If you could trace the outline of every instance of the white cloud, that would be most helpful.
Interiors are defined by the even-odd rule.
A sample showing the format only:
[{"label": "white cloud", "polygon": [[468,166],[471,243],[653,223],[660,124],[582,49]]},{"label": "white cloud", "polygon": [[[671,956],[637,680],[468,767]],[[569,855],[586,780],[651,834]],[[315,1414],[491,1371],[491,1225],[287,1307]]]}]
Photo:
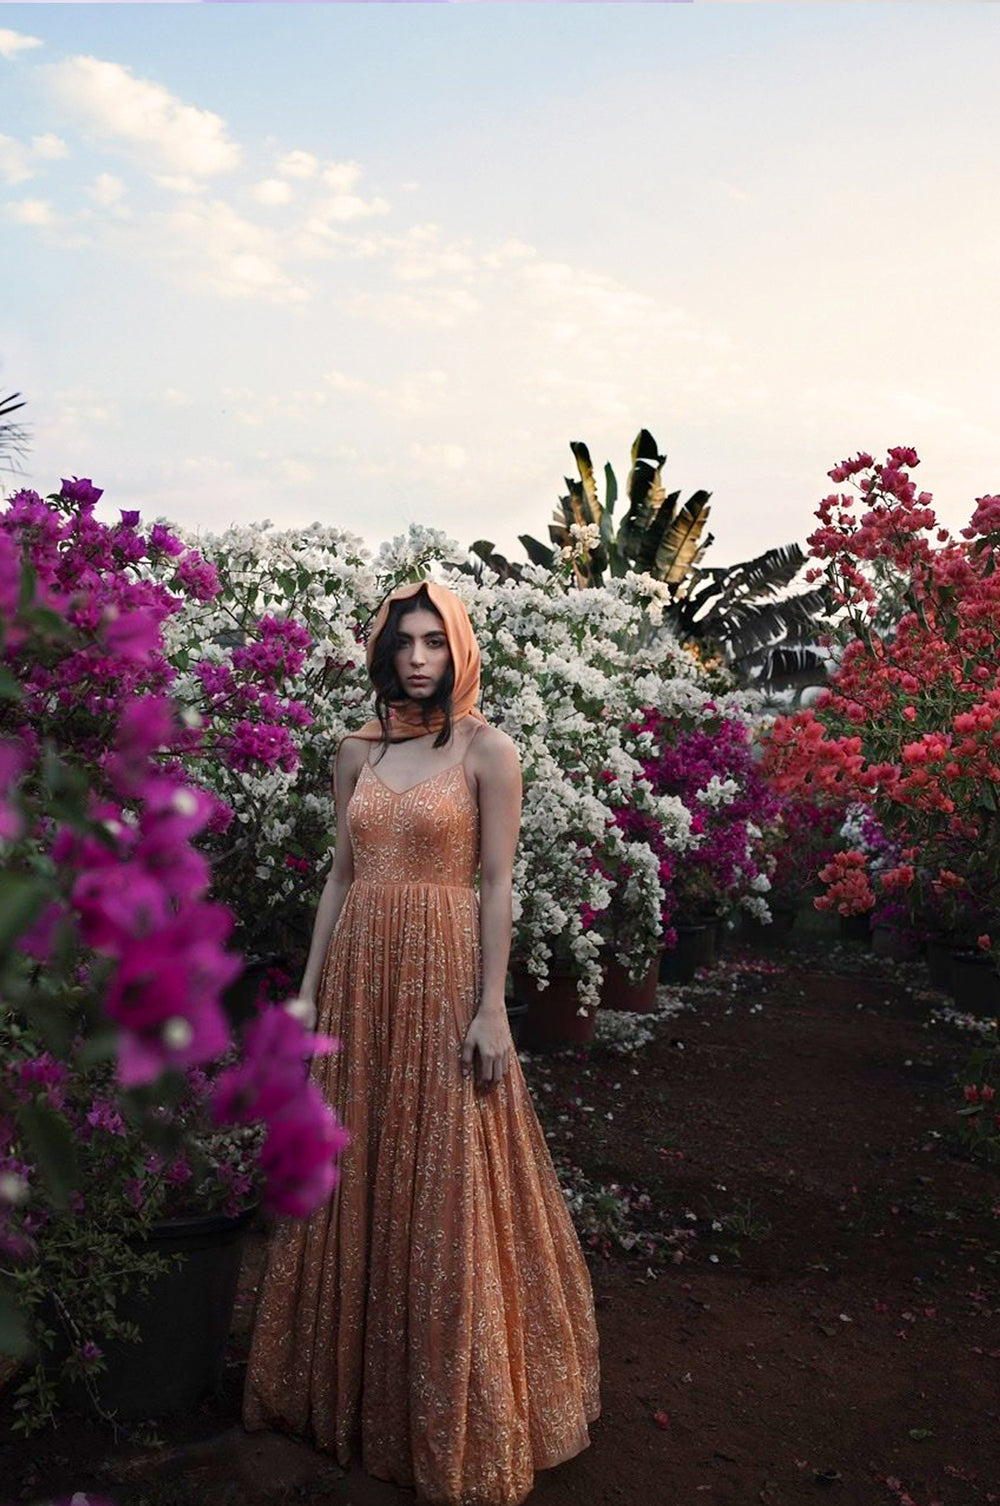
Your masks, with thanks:
[{"label": "white cloud", "polygon": [[338,193],[347,194],[355,187],[362,173],[361,165],[354,161],[328,163],[321,174],[323,182]]},{"label": "white cloud", "polygon": [[23,51],[27,51],[44,45],[40,39],[5,28],[0,28],[0,55],[7,60],[13,60]]},{"label": "white cloud", "polygon": [[185,103],[155,81],[135,77],[125,66],[88,56],[78,56],[61,63],[46,65],[42,71],[52,94],[66,112],[82,121],[98,138],[126,153],[150,172],[167,172],[197,179],[231,171],[240,163],[240,148],[228,136],[225,122],[217,114]]},{"label": "white cloud", "polygon": [[243,217],[225,201],[188,199],[171,210],[150,215],[145,221],[140,253],[150,260],[160,257],[180,272],[182,279],[205,291],[233,298],[262,297],[270,301],[294,303],[308,299],[308,290],[291,280],[280,265],[280,246],[271,231]]},{"label": "white cloud", "polygon": [[414,323],[446,328],[455,327],[480,308],[479,299],[461,289],[428,289],[419,295],[396,293],[357,293],[345,299],[342,306],[349,313],[383,326],[394,327],[401,323]]},{"label": "white cloud", "polygon": [[[718,349],[728,343],[723,337],[709,332],[685,310],[669,305],[610,276],[564,262],[534,260],[519,267],[516,272],[525,298],[526,310],[542,334],[562,344],[612,336],[619,346],[634,349],[651,347],[659,340],[691,342],[697,340]],[[659,350],[655,359],[662,361],[663,353]]]},{"label": "white cloud", "polygon": [[43,160],[57,160],[66,158],[69,154],[69,149],[66,143],[59,137],[51,132],[32,138],[32,148],[37,156]]},{"label": "white cloud", "polygon": [[27,181],[35,176],[39,162],[59,159],[68,156],[68,146],[56,135],[36,136],[29,145],[5,135],[0,135],[0,172],[9,184],[16,184]]},{"label": "white cloud", "polygon": [[276,170],[282,177],[305,178],[311,178],[315,175],[319,167],[319,159],[312,154],[301,150],[296,150],[286,154],[279,159],[276,165]]},{"label": "white cloud", "polygon": [[510,262],[522,260],[536,256],[536,249],[527,243],[511,239],[483,254],[481,260],[484,267],[493,270],[499,269]]},{"label": "white cloud", "polygon": [[387,213],[390,207],[387,201],[380,197],[370,200],[366,200],[351,194],[339,194],[334,197],[323,201],[317,205],[314,218],[321,224],[331,222],[344,223],[373,215],[381,215]]},{"label": "white cloud", "polygon": [[35,171],[29,148],[12,138],[5,135],[0,135],[0,171],[8,184],[15,185],[33,178]]},{"label": "white cloud", "polygon": [[277,465],[277,476],[280,482],[292,485],[303,485],[312,481],[314,477],[313,469],[304,463],[294,459],[282,459]]},{"label": "white cloud", "polygon": [[717,185],[723,195],[733,202],[745,205],[755,203],[755,195],[748,190],[724,180],[718,180]]},{"label": "white cloud", "polygon": [[336,369],[325,373],[323,379],[330,391],[323,396],[334,403],[338,397],[357,397],[366,400],[379,410],[393,415],[424,416],[440,408],[446,399],[449,380],[447,372],[438,367],[403,374],[393,385],[381,385]]},{"label": "white cloud", "polygon": [[394,263],[394,272],[401,280],[410,281],[426,280],[443,273],[448,274],[468,273],[474,271],[476,264],[474,258],[454,247],[402,256]]},{"label": "white cloud", "polygon": [[281,179],[270,178],[258,182],[253,190],[254,198],[259,202],[266,205],[282,205],[290,202],[293,197],[293,189],[289,183]]},{"label": "white cloud", "polygon": [[106,172],[99,174],[87,192],[93,200],[102,207],[110,208],[118,204],[124,196],[126,190],[123,181],[114,175]]},{"label": "white cloud", "polygon": [[188,175],[171,175],[157,174],[152,178],[156,185],[169,192],[187,195],[205,193],[206,184]]},{"label": "white cloud", "polygon": [[28,199],[10,203],[7,206],[9,215],[15,222],[28,226],[43,228],[52,227],[57,221],[50,201],[36,199]]},{"label": "white cloud", "polygon": [[461,471],[468,465],[469,456],[465,448],[459,445],[449,443],[429,444],[414,442],[409,447],[409,455],[418,465],[431,470]]}]

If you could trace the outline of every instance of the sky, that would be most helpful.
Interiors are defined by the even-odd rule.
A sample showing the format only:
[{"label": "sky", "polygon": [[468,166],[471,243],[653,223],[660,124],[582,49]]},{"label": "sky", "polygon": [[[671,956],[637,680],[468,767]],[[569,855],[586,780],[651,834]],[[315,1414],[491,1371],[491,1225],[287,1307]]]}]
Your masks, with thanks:
[{"label": "sky", "polygon": [[578,439],[625,484],[633,438],[645,426],[659,443],[667,490],[712,492],[710,563],[725,564],[807,535],[831,465],[857,450],[914,444],[943,521],[961,527],[979,495],[1000,491],[997,397],[1000,108],[1000,6],[951,0],[841,4],[0,5],[0,394],[21,391],[33,440],[24,475],[3,482],[56,490],[61,475],[89,476],[106,490],[97,514],[111,522],[123,507],[199,529],[270,518],[277,528],[320,522],[354,530],[373,547],[417,522],[441,529],[464,545],[482,537],[521,560],[520,532],[544,538]]}]

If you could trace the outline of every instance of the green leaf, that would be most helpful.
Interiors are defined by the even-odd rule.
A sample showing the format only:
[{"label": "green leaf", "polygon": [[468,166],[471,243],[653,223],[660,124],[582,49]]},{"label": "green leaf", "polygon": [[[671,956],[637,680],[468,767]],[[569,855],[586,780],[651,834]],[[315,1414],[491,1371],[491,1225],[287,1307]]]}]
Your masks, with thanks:
[{"label": "green leaf", "polygon": [[9,872],[0,874],[0,955],[9,950],[16,938],[28,928],[45,903],[49,895],[49,886],[43,881],[34,876]]},{"label": "green leaf", "polygon": [[44,993],[36,986],[27,988],[18,1005],[28,1017],[43,1039],[45,1044],[57,1057],[64,1058],[69,1054],[77,1028],[76,1023],[67,1012],[62,1001]]},{"label": "green leaf", "polygon": [[82,1065],[91,1065],[113,1059],[116,1053],[118,1034],[116,1029],[102,1026],[90,1032],[77,1055]]},{"label": "green leaf", "polygon": [[0,1354],[17,1359],[25,1358],[31,1351],[32,1346],[27,1327],[17,1305],[14,1295],[6,1285],[0,1285]]},{"label": "green leaf", "polygon": [[909,1436],[916,1441],[923,1441],[934,1436],[933,1430],[917,1427],[908,1429]]},{"label": "green leaf", "polygon": [[18,680],[9,669],[0,665],[0,697],[11,700],[20,701],[24,699],[24,691]]},{"label": "green leaf", "polygon": [[617,478],[609,461],[605,466],[605,509],[607,513],[611,513],[617,500],[618,494]]},{"label": "green leaf", "polygon": [[528,555],[531,562],[549,569],[553,568],[555,560],[555,552],[544,545],[539,541],[528,535],[519,535],[518,538]]},{"label": "green leaf", "polygon": [[33,564],[26,557],[22,562],[18,606],[18,613],[24,613],[34,599],[37,576],[37,572]]},{"label": "green leaf", "polygon": [[53,1206],[64,1211],[68,1206],[69,1194],[78,1183],[76,1151],[72,1133],[68,1122],[47,1104],[38,1100],[16,1106],[16,1113],[31,1154],[46,1184]]}]

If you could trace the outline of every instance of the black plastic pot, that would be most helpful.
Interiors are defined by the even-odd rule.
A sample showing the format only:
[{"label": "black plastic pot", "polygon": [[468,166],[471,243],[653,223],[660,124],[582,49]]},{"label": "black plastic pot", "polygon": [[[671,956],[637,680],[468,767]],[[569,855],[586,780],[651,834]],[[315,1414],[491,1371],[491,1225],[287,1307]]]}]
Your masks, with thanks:
[{"label": "black plastic pot", "polygon": [[976,1015],[1000,1016],[1000,979],[991,961],[979,952],[953,951],[951,955],[950,972],[950,989],[956,1005],[961,1010]]},{"label": "black plastic pot", "polygon": [[528,1012],[528,1003],[524,1001],[514,1001],[508,998],[506,1002],[506,1010],[508,1022],[515,1048],[519,1047],[523,1022]]},{"label": "black plastic pot", "polygon": [[698,968],[709,966],[714,962],[716,953],[716,923],[714,919],[693,923],[674,923],[677,939],[676,947],[664,949],[660,958],[658,977],[660,982],[686,983],[693,979]]},{"label": "black plastic pot", "polygon": [[939,939],[927,940],[924,955],[929,977],[932,987],[947,992],[951,986],[951,963],[952,951],[947,943]]},{"label": "black plastic pot", "polygon": [[872,949],[875,954],[895,961],[908,961],[916,959],[919,955],[919,943],[913,931],[891,926],[877,924],[872,927]]},{"label": "black plastic pot", "polygon": [[[255,1203],[231,1219],[218,1212],[156,1221],[147,1239],[130,1241],[139,1249],[163,1255],[184,1254],[184,1261],[172,1261],[167,1273],[149,1280],[146,1296],[131,1288],[116,1306],[119,1319],[136,1323],[141,1335],[137,1343],[94,1336],[102,1349],[107,1369],[91,1377],[102,1408],[123,1420],[152,1418],[187,1413],[221,1383],[241,1260],[242,1241],[258,1209]],[[57,1377],[58,1396],[64,1404],[91,1412],[95,1410],[84,1382]],[[46,1364],[54,1372],[68,1351],[58,1320],[52,1324],[62,1338]]]},{"label": "black plastic pot", "polygon": [[751,944],[768,946],[781,943],[793,929],[797,914],[797,906],[774,903],[769,905],[773,919],[768,925],[745,913],[741,916],[741,938]]},{"label": "black plastic pot", "polygon": [[870,944],[872,933],[870,912],[863,912],[858,914],[840,915],[840,941],[861,944]]}]

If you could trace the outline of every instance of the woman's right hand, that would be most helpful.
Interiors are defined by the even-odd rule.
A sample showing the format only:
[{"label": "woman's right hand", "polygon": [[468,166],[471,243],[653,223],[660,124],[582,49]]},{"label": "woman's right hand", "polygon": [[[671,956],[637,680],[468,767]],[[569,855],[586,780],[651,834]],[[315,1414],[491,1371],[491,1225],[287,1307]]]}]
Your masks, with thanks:
[{"label": "woman's right hand", "polygon": [[315,995],[307,993],[301,993],[286,1001],[283,1007],[298,1020],[306,1031],[315,1032],[317,1017],[317,1005]]}]

